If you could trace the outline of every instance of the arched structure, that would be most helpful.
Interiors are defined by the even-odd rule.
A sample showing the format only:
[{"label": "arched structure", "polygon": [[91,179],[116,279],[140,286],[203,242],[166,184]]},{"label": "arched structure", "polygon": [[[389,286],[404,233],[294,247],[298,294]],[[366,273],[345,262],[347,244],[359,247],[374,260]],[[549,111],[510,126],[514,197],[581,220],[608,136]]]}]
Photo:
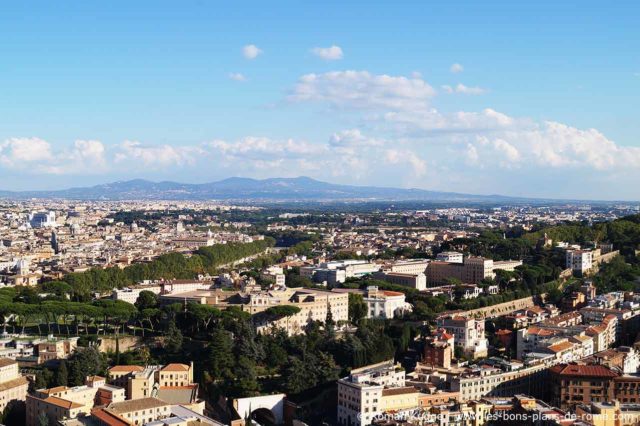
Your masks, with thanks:
[{"label": "arched structure", "polygon": [[265,395],[261,396],[235,399],[233,401],[233,406],[241,419],[251,418],[255,420],[259,418],[268,422],[273,419],[274,424],[278,425],[283,423],[283,415],[285,394],[275,394],[273,395]]}]

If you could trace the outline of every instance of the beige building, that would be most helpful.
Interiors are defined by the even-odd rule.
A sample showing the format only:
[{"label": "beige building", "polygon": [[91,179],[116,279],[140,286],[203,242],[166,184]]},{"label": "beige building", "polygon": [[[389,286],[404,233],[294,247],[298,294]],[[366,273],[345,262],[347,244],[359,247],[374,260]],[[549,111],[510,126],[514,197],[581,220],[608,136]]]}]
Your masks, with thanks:
[{"label": "beige building", "polygon": [[412,288],[421,291],[427,289],[427,276],[422,272],[417,274],[393,272],[378,272],[374,274],[374,278],[386,281],[391,284]]},{"label": "beige building", "polygon": [[464,258],[463,263],[457,262],[434,261],[430,263],[427,269],[427,282],[429,286],[435,286],[447,284],[448,279],[457,279],[463,283],[474,284],[479,284],[482,280],[494,278],[496,270],[512,271],[517,267],[522,265],[522,261],[517,260],[497,261],[495,262],[491,259],[471,256]]},{"label": "beige building", "polygon": [[385,268],[385,271],[397,273],[410,274],[416,275],[419,274],[425,274],[430,260],[411,260],[409,261],[400,261],[393,264],[388,268]]},{"label": "beige building", "polygon": [[[171,416],[171,404],[154,397],[145,398],[116,402],[110,404],[102,410],[116,418],[126,421],[131,425],[143,425],[158,420],[167,418]],[[95,411],[93,416],[97,417]]]},{"label": "beige building", "polygon": [[38,364],[44,363],[51,360],[61,359],[65,359],[76,350],[78,338],[73,336],[72,338],[62,339],[51,339],[37,343],[35,353],[38,359]]},{"label": "beige building", "polygon": [[125,400],[125,389],[107,384],[105,378],[97,376],[92,376],[87,378],[85,385],[73,387],[62,386],[48,389],[37,390],[33,395],[28,395],[26,401],[26,426],[35,426],[39,424],[39,416],[43,413],[53,422],[70,419],[74,419],[81,415],[89,415],[94,407],[99,404],[106,404]]},{"label": "beige building", "polygon": [[193,365],[175,363],[164,366],[149,366],[145,367],[120,365],[112,367],[109,371],[109,383],[124,388],[128,399],[136,399],[161,396],[176,402],[187,404],[195,402],[197,395],[197,384],[193,384]]},{"label": "beige building", "polygon": [[238,291],[203,290],[174,294],[162,295],[160,299],[164,303],[196,303],[210,305],[221,309],[225,309],[231,306],[238,306],[244,311],[253,315],[262,313],[272,307],[283,306],[295,306],[301,310],[293,316],[282,318],[273,318],[267,315],[255,317],[255,324],[258,332],[267,332],[274,327],[282,328],[290,335],[302,333],[307,324],[312,321],[325,322],[329,308],[335,322],[348,320],[348,294],[304,288],[283,288],[274,290]]},{"label": "beige building", "polygon": [[25,401],[28,389],[28,382],[27,378],[20,375],[19,370],[18,363],[14,360],[7,358],[0,358],[0,412],[2,412],[9,402],[14,400]]},{"label": "beige building", "polygon": [[193,369],[191,365],[172,363],[174,364],[169,364],[162,368],[158,373],[158,381],[160,387],[184,387],[193,384]]}]

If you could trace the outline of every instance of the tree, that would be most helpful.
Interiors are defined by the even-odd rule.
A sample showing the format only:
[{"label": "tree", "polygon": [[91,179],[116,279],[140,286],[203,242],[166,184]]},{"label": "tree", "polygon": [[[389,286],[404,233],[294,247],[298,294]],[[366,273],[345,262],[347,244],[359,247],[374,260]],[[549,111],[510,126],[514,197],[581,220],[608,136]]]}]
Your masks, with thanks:
[{"label": "tree", "polygon": [[105,355],[100,352],[96,347],[91,346],[86,348],[78,348],[74,354],[68,358],[67,365],[69,372],[68,377],[69,386],[79,386],[84,384],[86,376],[97,375],[105,375],[107,368],[107,363]]},{"label": "tree", "polygon": [[38,416],[37,418],[37,422],[38,426],[49,426],[50,424],[49,418],[45,412],[41,412]]},{"label": "tree", "polygon": [[234,360],[233,349],[233,341],[230,335],[226,330],[217,329],[211,334],[210,343],[208,349],[208,370],[215,381],[217,380],[232,376],[232,372]]},{"label": "tree", "polygon": [[47,381],[45,377],[45,372],[49,372],[49,370],[45,368],[43,371],[40,371],[36,372],[35,376],[35,380],[30,382],[29,388],[29,392],[32,393],[36,390],[43,389],[48,387],[48,385]]},{"label": "tree", "polygon": [[353,293],[349,293],[348,302],[348,314],[350,322],[357,325],[360,321],[366,317],[368,308],[361,294]]},{"label": "tree", "polygon": [[256,379],[257,374],[255,368],[255,363],[253,360],[246,357],[239,357],[236,367],[236,378],[233,387],[233,393],[239,397],[255,396],[258,393],[259,387],[258,383]]},{"label": "tree", "polygon": [[66,362],[65,360],[61,360],[57,370],[56,371],[55,379],[58,386],[67,386],[68,384],[68,371],[67,367]]},{"label": "tree", "polygon": [[118,365],[120,364],[120,352],[119,341],[119,337],[120,336],[116,335],[115,344],[115,364]]},{"label": "tree", "polygon": [[286,378],[285,387],[288,394],[297,394],[315,385],[311,376],[310,371],[306,364],[296,357],[293,357],[290,361],[289,365],[285,371],[284,376]]},{"label": "tree", "polygon": [[141,291],[134,305],[140,311],[147,309],[156,308],[158,303],[158,296],[154,293],[145,289],[144,291]]},{"label": "tree", "polygon": [[181,332],[177,327],[175,321],[170,321],[166,336],[164,341],[164,345],[168,352],[173,353],[177,353],[181,349],[183,341],[183,337]]}]

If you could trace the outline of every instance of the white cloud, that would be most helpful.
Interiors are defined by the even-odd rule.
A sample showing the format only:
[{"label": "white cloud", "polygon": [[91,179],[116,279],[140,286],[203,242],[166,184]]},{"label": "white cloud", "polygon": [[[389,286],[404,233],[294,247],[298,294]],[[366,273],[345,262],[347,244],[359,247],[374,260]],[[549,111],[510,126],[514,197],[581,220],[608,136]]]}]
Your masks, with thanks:
[{"label": "white cloud", "polygon": [[218,153],[226,156],[241,159],[253,159],[280,158],[302,158],[321,153],[325,149],[321,146],[302,141],[297,141],[292,139],[282,140],[275,140],[265,137],[257,137],[249,136],[234,142],[230,142],[222,140],[215,140],[206,144],[207,147]]},{"label": "white cloud", "polygon": [[100,141],[90,140],[76,140],[70,149],[54,150],[48,141],[38,138],[11,138],[0,144],[0,165],[10,169],[26,171],[30,173],[63,175],[64,174],[92,174],[104,172],[108,167],[106,159],[104,146]]},{"label": "white cloud", "polygon": [[516,126],[526,126],[529,121],[515,119],[490,108],[477,112],[460,111],[452,113],[443,113],[433,108],[426,110],[388,112],[383,115],[385,122],[392,126],[393,131],[409,136],[419,136],[454,133],[488,132],[507,129]]},{"label": "white cloud", "polygon": [[557,122],[546,122],[527,128],[518,128],[500,132],[494,137],[478,136],[475,144],[467,146],[467,155],[472,147],[477,151],[476,159],[483,164],[493,164],[509,168],[516,166],[554,169],[571,168],[585,168],[597,171],[615,171],[621,169],[634,169],[640,167],[640,148],[620,146],[608,139],[601,133],[594,129],[583,130]]},{"label": "white cloud", "polygon": [[233,73],[229,73],[228,76],[229,78],[235,81],[243,82],[247,80],[247,79],[242,73],[238,73],[232,72]]},{"label": "white cloud", "polygon": [[370,138],[363,135],[360,129],[349,129],[333,133],[329,140],[329,145],[335,147],[341,148],[356,147],[374,147],[383,145],[383,141],[378,139]]},{"label": "white cloud", "polygon": [[479,155],[478,150],[474,144],[468,143],[466,147],[465,155],[467,162],[467,164],[476,165],[478,164],[479,160]]},{"label": "white cloud", "polygon": [[447,85],[443,85],[442,88],[445,92],[450,94],[454,93],[474,95],[478,95],[483,94],[487,92],[487,90],[479,87],[468,87],[463,84],[459,83],[454,87]]},{"label": "white cloud", "polygon": [[31,163],[29,162],[49,161],[53,160],[53,155],[50,144],[46,141],[42,139],[34,137],[35,138],[11,138],[0,144],[0,161],[5,165],[11,167],[18,166],[23,162]]},{"label": "white cloud", "polygon": [[459,73],[463,71],[464,69],[464,68],[461,64],[457,63],[453,63],[450,68],[450,72],[455,73]]},{"label": "white cloud", "polygon": [[250,45],[245,45],[242,50],[242,53],[245,58],[251,60],[255,59],[258,56],[264,52],[254,44],[248,44]]},{"label": "white cloud", "polygon": [[129,161],[142,162],[145,166],[150,167],[182,166],[195,164],[197,157],[203,153],[202,148],[191,146],[174,146],[165,144],[163,145],[144,145],[137,141],[130,141],[126,140],[119,146],[120,150],[115,156],[115,162],[125,162]]},{"label": "white cloud", "polygon": [[322,74],[308,74],[301,77],[295,87],[289,99],[293,101],[308,101],[325,102],[332,106],[344,108],[408,110],[426,108],[429,99],[435,96],[435,90],[421,78],[383,75],[375,75],[365,71],[335,71]]},{"label": "white cloud", "polygon": [[325,60],[338,60],[343,58],[343,52],[340,46],[333,45],[325,48],[320,47],[316,47],[311,50],[313,54]]},{"label": "white cloud", "polygon": [[419,157],[416,153],[406,150],[388,149],[385,153],[385,161],[390,164],[396,165],[403,164],[408,164],[412,167],[415,177],[421,177],[426,173],[427,169],[426,162]]}]

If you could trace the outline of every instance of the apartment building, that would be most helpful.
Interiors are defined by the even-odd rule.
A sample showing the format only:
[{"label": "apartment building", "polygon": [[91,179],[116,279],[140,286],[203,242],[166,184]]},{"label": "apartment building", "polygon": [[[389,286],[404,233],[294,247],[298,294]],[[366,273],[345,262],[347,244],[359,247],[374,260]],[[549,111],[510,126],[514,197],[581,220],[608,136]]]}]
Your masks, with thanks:
[{"label": "apartment building", "polygon": [[621,404],[618,400],[609,402],[593,402],[588,405],[577,405],[575,411],[576,419],[583,422],[588,425],[593,426],[637,426],[640,422],[640,407],[636,404]]},{"label": "apartment building", "polygon": [[60,386],[53,388],[36,390],[33,395],[28,395],[26,399],[26,426],[39,426],[39,417],[43,412],[49,419],[50,423],[63,420],[74,419],[81,415],[89,415],[96,404],[117,402],[125,400],[125,389],[106,384],[106,379],[98,376],[87,377],[85,385],[73,387]]},{"label": "apartment building", "polygon": [[398,364],[394,364],[393,359],[353,370],[348,377],[338,380],[337,420],[339,425],[369,425],[375,417],[382,413],[396,408],[395,404],[401,407],[411,406],[415,397],[415,406],[417,406],[417,396],[413,390],[405,387],[405,371]]},{"label": "apartment building", "polygon": [[531,325],[536,324],[559,315],[559,311],[554,305],[547,305],[543,307],[535,306],[516,311],[504,317],[510,329],[519,329],[527,327]]},{"label": "apartment building", "polygon": [[488,342],[485,336],[485,325],[484,320],[477,320],[474,318],[456,314],[447,314],[436,319],[437,326],[443,329],[448,333],[454,336],[455,346],[460,347],[465,353],[473,358],[478,358],[487,356],[488,348]]},{"label": "apartment building", "polygon": [[77,346],[78,337],[68,337],[70,338],[62,339],[52,338],[36,343],[35,346],[34,354],[37,358],[37,363],[39,364],[58,359],[65,359],[76,350]]},{"label": "apartment building", "polygon": [[[146,398],[135,399],[118,402],[114,402],[99,410],[95,410],[92,415],[99,418],[105,414],[111,418],[123,420],[129,425],[144,425],[157,420],[168,419],[171,415],[171,410],[172,404],[166,402],[160,399],[153,397],[144,397]],[[164,424],[173,424],[170,421]],[[112,424],[110,423],[103,422],[107,424]]]},{"label": "apartment building", "polygon": [[593,266],[593,252],[590,250],[583,250],[567,250],[565,255],[566,261],[566,268],[571,270],[578,275],[581,276],[591,270]]},{"label": "apartment building", "polygon": [[612,346],[616,339],[617,318],[613,316],[605,317],[602,322],[591,325],[581,325],[581,317],[574,312],[555,317],[527,328],[517,330],[517,358],[522,360],[533,357],[538,357],[542,354],[552,354],[556,357],[558,362],[570,362],[590,355],[596,352],[602,351]]},{"label": "apartment building", "polygon": [[161,368],[158,372],[158,382],[160,387],[185,387],[193,384],[193,366],[179,363],[172,363]]},{"label": "apartment building", "polygon": [[123,387],[126,391],[127,399],[138,399],[151,396],[157,388],[157,372],[162,366],[149,366],[145,367],[135,366],[113,366],[109,371],[109,382],[117,386]]},{"label": "apartment building", "polygon": [[455,279],[468,284],[479,284],[485,279],[494,277],[496,270],[512,271],[517,267],[522,265],[522,261],[517,260],[497,261],[481,257],[470,256],[465,258],[460,262],[456,256],[453,262],[447,261],[437,260],[430,263],[427,269],[427,282],[430,287],[447,284],[450,279]]},{"label": "apartment building", "polygon": [[423,357],[422,363],[432,367],[449,369],[451,365],[451,361],[453,357],[454,340],[454,336],[448,333],[443,329],[439,329],[434,332],[432,336],[427,337],[424,342]]},{"label": "apartment building", "polygon": [[152,396],[176,403],[191,404],[196,401],[198,385],[193,382],[193,365],[174,363],[163,366],[132,366],[118,365],[109,369],[109,383],[125,388],[127,399],[138,399]]},{"label": "apartment building", "polygon": [[573,408],[577,405],[588,404],[595,402],[605,402],[613,400],[615,397],[614,389],[615,387],[613,379],[618,377],[620,374],[602,365],[560,364],[549,369],[549,382],[550,402],[555,405],[561,408]]},{"label": "apartment building", "polygon": [[459,393],[459,401],[464,402],[472,400],[478,400],[486,396],[509,396],[521,393],[527,393],[535,395],[542,395],[545,387],[544,378],[547,370],[553,361],[534,364],[511,371],[504,371],[498,368],[480,368],[468,369],[461,374],[453,374],[450,380],[450,391]]}]

